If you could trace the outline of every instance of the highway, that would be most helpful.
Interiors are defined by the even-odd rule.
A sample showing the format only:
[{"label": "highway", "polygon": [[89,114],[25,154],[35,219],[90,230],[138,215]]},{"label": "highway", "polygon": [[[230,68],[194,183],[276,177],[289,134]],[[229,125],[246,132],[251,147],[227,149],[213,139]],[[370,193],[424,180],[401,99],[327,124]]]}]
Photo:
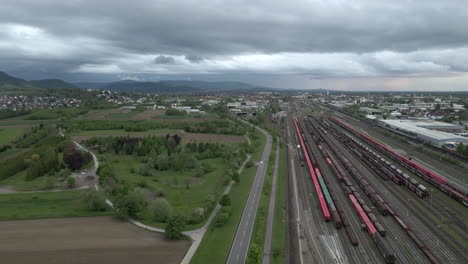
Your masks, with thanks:
[{"label": "highway", "polygon": [[258,161],[258,167],[256,175],[250,191],[248,199],[244,208],[241,220],[236,233],[235,238],[232,244],[227,263],[232,264],[245,263],[249,248],[253,228],[255,221],[256,215],[264,180],[266,171],[267,171],[268,161],[272,146],[272,138],[270,134],[264,130],[258,127],[255,128],[262,132],[266,137],[266,144],[260,161]]}]

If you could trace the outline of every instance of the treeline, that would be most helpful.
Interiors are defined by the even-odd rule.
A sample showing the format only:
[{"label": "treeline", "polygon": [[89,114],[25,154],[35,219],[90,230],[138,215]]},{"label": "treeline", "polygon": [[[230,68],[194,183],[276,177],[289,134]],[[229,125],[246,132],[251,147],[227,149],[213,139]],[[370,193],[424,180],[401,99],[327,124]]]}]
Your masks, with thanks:
[{"label": "treeline", "polygon": [[75,132],[91,130],[124,130],[128,132],[142,132],[154,129],[166,128],[177,129],[182,129],[187,132],[198,133],[232,134],[237,135],[243,135],[246,131],[245,126],[239,122],[230,122],[226,120],[213,120],[195,123],[183,122],[159,122],[140,120],[74,120],[72,121],[64,122],[59,125],[69,132]]},{"label": "treeline", "polygon": [[[54,149],[55,153],[58,151],[57,146],[64,140],[63,137],[50,137],[42,142],[37,146],[31,150],[13,158],[8,159],[0,162],[0,180],[10,177],[28,168],[29,165],[34,166],[42,173],[31,172],[31,177],[41,174],[46,173],[45,167],[46,168],[52,168],[52,161],[49,161],[45,154],[52,154],[49,149]],[[40,161],[44,163],[45,168],[39,168],[41,166],[36,163]]]},{"label": "treeline", "polygon": [[18,110],[16,111],[9,108],[5,108],[7,109],[0,109],[0,120],[6,119],[14,117],[21,116],[31,113],[31,111],[29,110]]},{"label": "treeline", "polygon": [[176,152],[178,147],[181,142],[181,137],[177,134],[172,136],[168,134],[165,136],[150,136],[142,138],[126,136],[110,137],[93,137],[85,141],[86,145],[96,146],[98,153],[110,152],[116,154],[120,154],[142,156],[154,156],[164,154],[170,155]]},{"label": "treeline", "polygon": [[30,131],[24,134],[23,135],[21,139],[16,140],[16,146],[19,148],[26,148],[31,146],[37,143],[41,140],[45,138],[49,135],[49,127],[42,124],[38,126],[33,127]]}]

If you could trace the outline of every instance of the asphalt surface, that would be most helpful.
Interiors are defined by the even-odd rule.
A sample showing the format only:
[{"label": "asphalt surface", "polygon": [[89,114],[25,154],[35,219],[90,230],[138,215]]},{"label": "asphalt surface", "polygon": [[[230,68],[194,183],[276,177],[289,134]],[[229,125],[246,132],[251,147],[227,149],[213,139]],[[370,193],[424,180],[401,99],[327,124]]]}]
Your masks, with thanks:
[{"label": "asphalt surface", "polygon": [[270,134],[264,130],[258,127],[255,127],[266,136],[266,142],[262,157],[258,164],[258,169],[247,200],[240,223],[237,230],[235,238],[232,244],[227,263],[233,264],[244,263],[246,262],[248,252],[253,228],[257,212],[259,202],[269,158],[272,146],[272,138]]}]

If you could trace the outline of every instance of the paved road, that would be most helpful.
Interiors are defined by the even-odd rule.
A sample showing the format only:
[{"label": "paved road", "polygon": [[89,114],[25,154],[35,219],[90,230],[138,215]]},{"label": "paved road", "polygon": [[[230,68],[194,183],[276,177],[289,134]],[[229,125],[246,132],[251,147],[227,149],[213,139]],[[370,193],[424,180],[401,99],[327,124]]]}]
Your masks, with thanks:
[{"label": "paved road", "polygon": [[275,212],[276,189],[277,183],[278,167],[280,148],[279,144],[279,140],[277,140],[276,149],[276,153],[274,169],[272,182],[270,199],[269,206],[267,221],[267,225],[264,244],[263,255],[263,264],[269,264],[271,255],[271,243],[273,224]]},{"label": "paved road", "polygon": [[255,127],[266,136],[266,143],[262,157],[258,164],[258,168],[246,205],[245,205],[241,221],[238,227],[236,235],[231,248],[227,263],[232,264],[245,263],[246,260],[256,215],[264,180],[272,145],[272,138],[270,134],[264,130],[258,127]]}]

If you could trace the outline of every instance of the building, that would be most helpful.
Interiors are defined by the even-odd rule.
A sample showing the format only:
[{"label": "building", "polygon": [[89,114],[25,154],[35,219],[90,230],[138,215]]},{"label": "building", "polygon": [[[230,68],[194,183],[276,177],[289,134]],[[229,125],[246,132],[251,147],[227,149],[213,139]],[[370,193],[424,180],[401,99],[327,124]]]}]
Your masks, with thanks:
[{"label": "building", "polygon": [[[453,131],[458,130],[462,128],[462,126],[454,125],[446,123],[433,121],[425,121],[403,120],[381,120],[385,125],[390,127],[396,130],[399,130],[415,136],[436,145],[443,145],[448,142],[452,142],[468,144],[468,138],[446,132],[451,130]],[[444,130],[446,131],[439,131]]]},{"label": "building", "polygon": [[383,110],[377,109],[366,107],[361,107],[360,106],[359,111],[364,112],[367,114],[372,115],[379,115],[383,112],[381,111]]}]

